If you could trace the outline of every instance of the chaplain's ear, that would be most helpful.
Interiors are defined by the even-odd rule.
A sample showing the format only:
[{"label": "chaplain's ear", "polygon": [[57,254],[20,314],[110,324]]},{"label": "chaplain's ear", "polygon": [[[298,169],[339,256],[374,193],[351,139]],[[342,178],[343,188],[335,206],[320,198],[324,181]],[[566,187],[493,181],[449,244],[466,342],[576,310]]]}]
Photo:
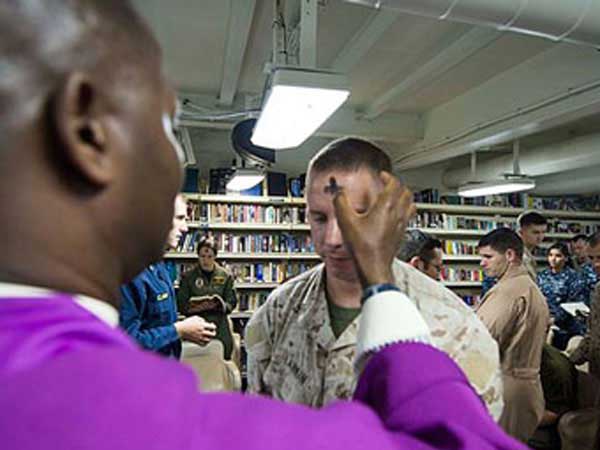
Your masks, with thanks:
[{"label": "chaplain's ear", "polygon": [[82,73],[76,71],[65,78],[56,93],[51,111],[53,131],[56,138],[60,155],[81,180],[99,187],[106,185],[111,179],[113,175],[111,155],[107,140],[106,102],[96,84],[89,77]]}]

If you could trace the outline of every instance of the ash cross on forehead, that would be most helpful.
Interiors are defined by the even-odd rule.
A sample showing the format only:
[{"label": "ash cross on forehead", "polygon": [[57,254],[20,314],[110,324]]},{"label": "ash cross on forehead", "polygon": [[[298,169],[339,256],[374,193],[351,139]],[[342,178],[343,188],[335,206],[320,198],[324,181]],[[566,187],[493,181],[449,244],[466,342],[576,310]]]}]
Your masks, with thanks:
[{"label": "ash cross on forehead", "polygon": [[338,185],[335,178],[334,177],[330,177],[329,181],[329,185],[328,185],[324,187],[324,191],[326,194],[330,194],[334,197],[342,188],[342,187]]}]

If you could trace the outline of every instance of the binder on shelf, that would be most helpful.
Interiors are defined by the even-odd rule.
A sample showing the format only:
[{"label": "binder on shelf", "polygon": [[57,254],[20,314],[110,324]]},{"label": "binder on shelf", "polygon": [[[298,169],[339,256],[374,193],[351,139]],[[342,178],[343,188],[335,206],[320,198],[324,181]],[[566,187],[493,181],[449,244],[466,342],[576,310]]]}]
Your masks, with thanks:
[{"label": "binder on shelf", "polygon": [[273,172],[269,171],[266,178],[267,180],[267,194],[270,196],[287,196],[287,177],[285,173],[277,172]]}]

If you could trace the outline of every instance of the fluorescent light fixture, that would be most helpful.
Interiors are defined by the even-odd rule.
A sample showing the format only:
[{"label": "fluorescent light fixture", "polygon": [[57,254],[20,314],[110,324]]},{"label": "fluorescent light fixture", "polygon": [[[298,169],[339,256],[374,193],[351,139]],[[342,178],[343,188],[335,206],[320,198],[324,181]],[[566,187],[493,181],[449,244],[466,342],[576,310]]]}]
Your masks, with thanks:
[{"label": "fluorescent light fixture", "polygon": [[245,190],[251,188],[262,181],[264,178],[264,174],[259,171],[254,169],[249,169],[241,168],[236,170],[233,176],[227,184],[226,187],[227,190],[236,191],[240,191]]},{"label": "fluorescent light fixture", "polygon": [[535,180],[525,177],[510,177],[504,180],[499,180],[488,182],[470,182],[458,188],[458,195],[465,197],[474,197],[500,194],[524,191],[535,188]]},{"label": "fluorescent light fixture", "polygon": [[296,69],[283,68],[275,70],[272,76],[270,88],[267,93],[263,108],[253,132],[251,142],[255,145],[268,148],[277,149],[296,147],[300,145],[322,125],[346,100],[350,93],[346,77],[340,74]]}]

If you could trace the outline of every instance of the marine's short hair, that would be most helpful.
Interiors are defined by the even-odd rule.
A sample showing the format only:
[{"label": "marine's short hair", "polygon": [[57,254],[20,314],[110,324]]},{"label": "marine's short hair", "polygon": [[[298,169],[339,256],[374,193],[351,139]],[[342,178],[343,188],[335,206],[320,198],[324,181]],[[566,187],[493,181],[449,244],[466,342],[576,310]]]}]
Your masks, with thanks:
[{"label": "marine's short hair", "polygon": [[537,212],[533,211],[526,211],[517,218],[517,222],[519,226],[519,228],[523,228],[532,225],[547,225],[547,219],[542,215]]},{"label": "marine's short hair", "polygon": [[429,265],[435,256],[435,249],[442,249],[442,245],[441,241],[419,230],[413,229],[415,230],[408,230],[406,233],[405,239],[397,255],[398,258],[405,262],[408,262],[417,255],[425,264]]},{"label": "marine's short hair", "polygon": [[512,248],[520,259],[523,257],[524,246],[523,242],[517,233],[510,229],[505,227],[501,227],[494,230],[482,237],[478,244],[478,248],[489,246],[494,250],[500,253],[503,253]]},{"label": "marine's short hair", "polygon": [[333,170],[338,170],[352,172],[365,168],[371,171],[376,175],[383,171],[392,172],[392,165],[390,157],[380,148],[374,144],[366,140],[355,137],[344,137],[329,143],[315,154],[308,165],[306,186],[310,186],[310,179],[313,174]]}]

